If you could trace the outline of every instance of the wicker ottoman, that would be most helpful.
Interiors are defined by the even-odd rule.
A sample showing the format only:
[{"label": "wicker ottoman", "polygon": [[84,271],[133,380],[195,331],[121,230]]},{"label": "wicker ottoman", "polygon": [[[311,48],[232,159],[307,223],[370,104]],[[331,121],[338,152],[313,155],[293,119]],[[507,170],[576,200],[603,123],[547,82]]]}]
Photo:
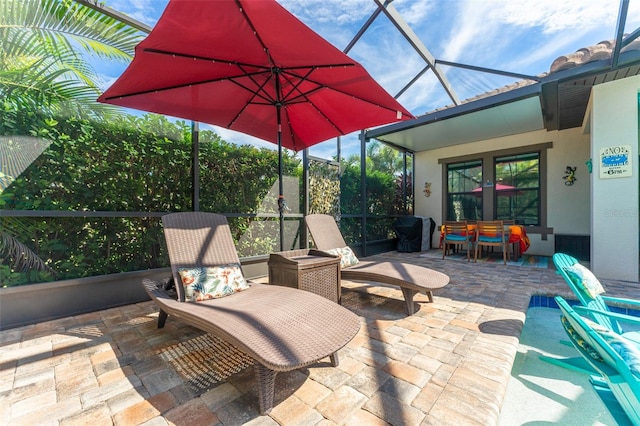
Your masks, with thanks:
[{"label": "wicker ottoman", "polygon": [[340,272],[340,257],[312,249],[301,249],[274,253],[270,254],[268,263],[269,277],[269,283],[272,284],[296,288],[312,292],[322,296],[337,303],[341,303]]}]

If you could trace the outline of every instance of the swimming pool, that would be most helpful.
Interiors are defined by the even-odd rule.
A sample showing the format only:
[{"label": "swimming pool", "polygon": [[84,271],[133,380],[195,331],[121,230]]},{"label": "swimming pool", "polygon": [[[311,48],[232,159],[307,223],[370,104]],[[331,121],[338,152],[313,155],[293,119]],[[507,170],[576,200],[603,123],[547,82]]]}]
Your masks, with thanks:
[{"label": "swimming pool", "polygon": [[553,299],[545,296],[534,296],[528,310],[502,408],[498,422],[499,426],[546,424],[575,425],[631,425],[615,400],[611,396],[604,394],[607,406],[592,386],[587,375],[544,362],[538,358],[542,355],[557,357],[572,357],[579,356],[574,348],[560,342],[568,340],[560,322],[560,312],[558,308],[544,306],[555,306]]}]

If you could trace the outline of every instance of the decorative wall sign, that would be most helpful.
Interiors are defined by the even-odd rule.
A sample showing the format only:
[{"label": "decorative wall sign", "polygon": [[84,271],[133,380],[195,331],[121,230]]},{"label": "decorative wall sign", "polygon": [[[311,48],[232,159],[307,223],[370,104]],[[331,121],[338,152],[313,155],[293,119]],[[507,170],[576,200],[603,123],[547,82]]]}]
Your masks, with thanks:
[{"label": "decorative wall sign", "polygon": [[611,178],[615,178],[628,177],[632,176],[632,145],[621,145],[602,148],[600,150],[599,164],[600,166],[600,179]]},{"label": "decorative wall sign", "polygon": [[574,184],[577,179],[575,175],[575,173],[577,169],[577,167],[566,166],[565,175],[563,178],[565,181],[565,185],[570,186]]},{"label": "decorative wall sign", "polygon": [[429,182],[425,182],[425,186],[423,191],[425,195],[425,197],[429,197],[430,196],[432,191],[431,190],[431,183]]}]

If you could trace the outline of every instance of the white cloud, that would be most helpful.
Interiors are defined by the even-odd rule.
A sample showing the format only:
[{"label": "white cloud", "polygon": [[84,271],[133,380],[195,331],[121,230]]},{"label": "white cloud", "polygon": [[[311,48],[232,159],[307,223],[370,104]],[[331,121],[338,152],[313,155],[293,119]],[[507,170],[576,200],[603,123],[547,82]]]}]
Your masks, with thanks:
[{"label": "white cloud", "polygon": [[587,2],[583,0],[538,0],[534,2],[526,0],[493,0],[500,11],[500,21],[510,25],[529,27],[541,27],[543,34],[553,34],[569,30],[584,31],[596,25],[601,25],[605,23],[614,25],[617,18],[619,2],[615,0],[601,0]]},{"label": "white cloud", "polygon": [[314,22],[327,23],[334,25],[347,25],[362,22],[368,18],[375,9],[375,3],[371,0],[279,0],[278,2],[289,11],[309,26]]},{"label": "white cloud", "polygon": [[393,2],[393,4],[409,26],[420,25],[428,14],[433,13],[435,8],[438,6],[438,2],[431,0],[400,0]]},{"label": "white cloud", "polygon": [[[427,46],[439,59],[525,74],[538,74],[548,70],[553,60],[559,56],[613,37],[619,5],[617,0],[603,0],[596,2],[587,2],[579,0],[483,0],[447,1],[448,9],[440,7],[431,12],[447,23],[439,28],[420,28],[420,35]],[[629,9],[627,28],[635,28],[633,22],[640,20],[640,5],[635,2]],[[486,78],[487,83],[491,81],[488,74],[469,74],[474,79]],[[454,86],[454,90],[465,91],[459,84]],[[439,34],[434,34],[434,30],[439,30]],[[468,89],[474,85],[464,85]],[[428,13],[424,19],[430,19]]]},{"label": "white cloud", "polygon": [[168,3],[168,0],[112,0],[105,2],[106,5],[135,19],[143,23],[153,27]]},{"label": "white cloud", "polygon": [[98,76],[100,83],[99,87],[103,92],[107,90],[117,79],[118,77],[113,76],[104,74],[98,74]]}]

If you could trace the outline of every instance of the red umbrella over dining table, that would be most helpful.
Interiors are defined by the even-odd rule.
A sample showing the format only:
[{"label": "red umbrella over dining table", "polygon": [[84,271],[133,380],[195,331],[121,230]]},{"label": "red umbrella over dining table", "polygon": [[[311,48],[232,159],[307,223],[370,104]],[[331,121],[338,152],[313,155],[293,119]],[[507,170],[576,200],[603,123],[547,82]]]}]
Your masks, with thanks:
[{"label": "red umbrella over dining table", "polygon": [[[498,195],[514,195],[515,193],[519,193],[517,187],[509,185],[505,185],[498,182],[495,186],[491,185],[492,186],[489,186],[494,188]],[[473,193],[476,193],[481,194],[483,190],[483,185],[472,190]]]},{"label": "red umbrella over dining table", "polygon": [[282,250],[283,215],[282,147],[298,151],[335,137],[368,128],[414,117],[383,89],[362,66],[315,33],[274,0],[170,0],[160,19],[149,35],[136,47],[134,59],[117,81],[99,97],[97,101],[216,125],[251,135],[279,145],[279,194],[281,245]]}]

